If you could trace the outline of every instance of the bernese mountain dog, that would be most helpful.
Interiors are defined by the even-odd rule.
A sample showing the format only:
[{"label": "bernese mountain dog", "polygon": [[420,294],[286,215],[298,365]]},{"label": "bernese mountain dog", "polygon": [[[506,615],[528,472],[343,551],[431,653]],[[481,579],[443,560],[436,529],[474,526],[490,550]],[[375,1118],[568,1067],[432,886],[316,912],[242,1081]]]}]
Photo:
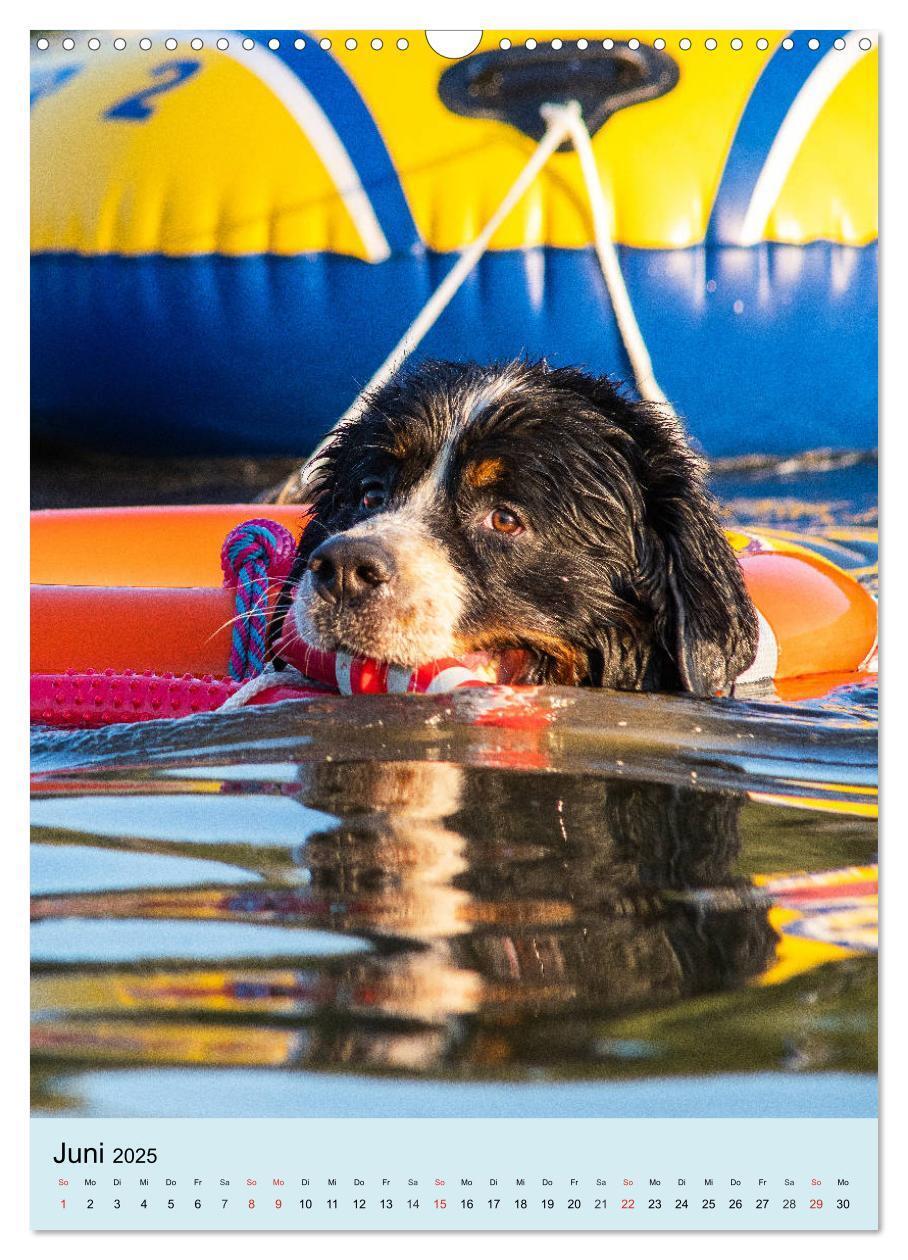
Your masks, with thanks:
[{"label": "bernese mountain dog", "polygon": [[611,381],[576,370],[520,361],[501,365],[429,361],[401,372],[337,429],[310,469],[308,492],[314,508],[270,630],[274,644],[288,615],[309,645],[414,667],[438,658],[521,649],[526,663],[520,682],[725,694],[756,657],[758,620],[707,486],[705,463],[693,450],[678,419],[666,407],[632,400]]}]

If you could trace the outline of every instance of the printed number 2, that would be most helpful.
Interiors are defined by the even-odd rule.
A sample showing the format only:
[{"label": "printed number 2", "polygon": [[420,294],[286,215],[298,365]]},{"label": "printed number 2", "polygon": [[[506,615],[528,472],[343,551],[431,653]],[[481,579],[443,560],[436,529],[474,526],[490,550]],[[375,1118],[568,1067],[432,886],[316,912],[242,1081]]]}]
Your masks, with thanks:
[{"label": "printed number 2", "polygon": [[153,97],[169,91],[190,78],[200,69],[201,62],[193,60],[173,60],[151,68],[150,74],[158,80],[141,91],[127,97],[110,107],[104,114],[103,118],[136,121],[143,121],[152,115],[155,109],[148,103]]}]

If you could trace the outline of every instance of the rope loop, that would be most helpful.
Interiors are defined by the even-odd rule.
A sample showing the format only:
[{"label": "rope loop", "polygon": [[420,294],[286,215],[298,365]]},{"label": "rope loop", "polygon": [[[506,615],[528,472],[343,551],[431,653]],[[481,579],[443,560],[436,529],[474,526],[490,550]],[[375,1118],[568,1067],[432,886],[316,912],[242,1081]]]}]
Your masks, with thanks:
[{"label": "rope loop", "polygon": [[592,218],[596,256],[614,312],[618,329],[641,399],[661,404],[670,416],[675,414],[655,378],[652,362],[634,312],[612,236],[612,212],[604,192],[589,131],[578,100],[544,104],[539,108],[546,128],[535,149],[481,232],[459,257],[432,293],[399,341],[335,425],[328,432],[293,479],[304,491],[314,476],[320,455],[341,429],[359,417],[367,407],[369,398],[394,376],[433,327],[486,252],[496,231],[517,205],[565,140],[571,140],[579,161]]},{"label": "rope loop", "polygon": [[221,560],[225,587],[235,590],[235,615],[233,624],[229,668],[231,678],[240,681],[261,674],[265,666],[266,642],[270,583],[288,576],[297,547],[292,534],[283,525],[267,519],[254,519],[236,526],[227,537],[222,549]]}]

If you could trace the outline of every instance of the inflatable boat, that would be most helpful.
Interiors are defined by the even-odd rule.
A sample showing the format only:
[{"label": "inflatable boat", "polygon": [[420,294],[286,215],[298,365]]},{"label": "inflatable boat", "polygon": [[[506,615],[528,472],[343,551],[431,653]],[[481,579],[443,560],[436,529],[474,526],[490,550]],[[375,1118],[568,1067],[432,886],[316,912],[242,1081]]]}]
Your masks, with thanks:
[{"label": "inflatable boat", "polygon": [[[739,39],[672,32],[588,33],[486,32],[474,54],[451,62],[433,51],[422,32],[356,33],[254,30],[243,32],[128,32],[122,48],[106,35],[94,51],[81,34],[68,52],[57,35],[32,60],[32,384],[34,433],[42,439],[110,451],[305,454],[348,407],[470,250],[475,253],[445,305],[422,324],[415,355],[494,361],[527,354],[641,383],[650,371],[709,456],[815,448],[876,446],[877,192],[877,40],[857,31],[748,31]],[[564,135],[520,184],[545,138],[545,108],[575,102],[581,113],[590,153]]]}]

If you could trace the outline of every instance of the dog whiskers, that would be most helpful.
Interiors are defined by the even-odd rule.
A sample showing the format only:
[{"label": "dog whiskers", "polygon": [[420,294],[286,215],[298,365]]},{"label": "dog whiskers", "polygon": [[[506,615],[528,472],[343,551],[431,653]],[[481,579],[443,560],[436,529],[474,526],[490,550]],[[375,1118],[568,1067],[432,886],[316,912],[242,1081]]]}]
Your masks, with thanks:
[{"label": "dog whiskers", "polygon": [[[237,614],[223,622],[212,631],[205,641],[209,642],[219,634],[236,624],[262,615],[263,610],[260,608],[248,610],[242,613]],[[268,584],[263,595],[267,601],[272,594],[282,591],[285,584],[284,580],[277,580]],[[295,582],[288,584],[295,589],[298,584]]]}]

